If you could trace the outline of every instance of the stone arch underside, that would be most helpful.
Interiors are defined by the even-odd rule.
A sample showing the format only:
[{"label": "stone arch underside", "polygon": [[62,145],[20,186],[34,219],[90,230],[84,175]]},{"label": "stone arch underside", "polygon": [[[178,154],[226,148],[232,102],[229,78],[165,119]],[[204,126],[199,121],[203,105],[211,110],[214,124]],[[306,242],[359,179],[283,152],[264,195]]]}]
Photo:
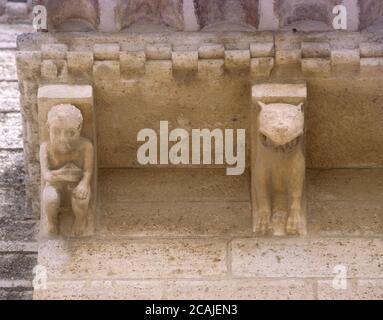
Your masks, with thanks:
[{"label": "stone arch underside", "polygon": [[320,30],[330,30],[332,27],[332,23],[334,15],[332,13],[334,6],[341,4],[343,0],[276,0],[274,4],[276,12],[279,18],[280,24],[280,28],[294,27],[303,31]]},{"label": "stone arch underside", "polygon": [[259,0],[194,0],[198,21],[201,28],[202,29],[220,24],[243,25],[249,26],[254,29],[258,27],[259,23]]},{"label": "stone arch underside", "polygon": [[99,13],[98,0],[47,0],[46,4],[48,15],[48,24],[50,30],[61,31],[82,31],[80,32],[97,30],[99,22]]}]

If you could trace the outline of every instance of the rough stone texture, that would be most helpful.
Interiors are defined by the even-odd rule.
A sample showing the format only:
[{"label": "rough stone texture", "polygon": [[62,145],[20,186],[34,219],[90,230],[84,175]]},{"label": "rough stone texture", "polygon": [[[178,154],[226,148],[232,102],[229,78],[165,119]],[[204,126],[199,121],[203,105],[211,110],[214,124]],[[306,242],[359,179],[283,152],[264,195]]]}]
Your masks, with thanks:
[{"label": "rough stone texture", "polygon": [[[362,175],[359,170],[330,170],[308,170],[308,189],[309,223],[308,237],[303,239],[295,238],[256,238],[251,232],[251,210],[249,198],[249,178],[247,174],[235,180],[226,180],[222,169],[197,170],[193,169],[104,170],[100,174],[100,215],[95,239],[66,241],[60,240],[45,241],[40,244],[39,264],[47,267],[49,276],[48,290],[36,291],[33,296],[37,299],[137,299],[310,299],[372,297],[381,297],[383,290],[380,281],[371,281],[380,277],[382,273],[382,222],[381,201],[368,197],[372,190],[354,189],[358,186],[374,186],[379,194],[381,170],[374,170],[374,175]],[[351,291],[340,292],[331,288],[334,267],[340,264],[347,265]],[[335,193],[336,199],[328,200],[329,193]],[[339,197],[334,191],[346,189]],[[327,288],[322,286],[327,281]]]},{"label": "rough stone texture", "polygon": [[159,281],[143,280],[139,281],[133,280],[129,281],[115,280],[106,280],[104,281],[71,281],[49,282],[49,291],[43,290],[36,290],[34,293],[34,299],[37,300],[99,300],[159,300],[164,298],[165,281]]},{"label": "rough stone texture", "polygon": [[309,300],[314,298],[312,286],[304,281],[300,280],[252,280],[235,279],[231,280],[211,281],[179,281],[169,282],[166,291],[166,299],[197,300],[208,298],[214,300]]},{"label": "rough stone texture", "polygon": [[108,279],[189,278],[223,277],[227,271],[226,258],[226,242],[217,240],[159,240],[93,241],[49,241],[41,243],[39,250],[39,264],[48,268],[49,279],[54,280],[66,279],[79,280]]},{"label": "rough stone texture", "polygon": [[22,148],[22,139],[21,118],[19,104],[19,92],[16,77],[14,57],[16,45],[16,36],[21,32],[26,32],[31,30],[30,26],[13,25],[15,26],[0,25],[0,300],[23,300],[32,298],[32,287],[31,280],[33,276],[32,271],[37,261],[37,247],[33,247],[35,232],[35,223],[30,210],[26,206],[26,197],[24,181],[24,164]]}]

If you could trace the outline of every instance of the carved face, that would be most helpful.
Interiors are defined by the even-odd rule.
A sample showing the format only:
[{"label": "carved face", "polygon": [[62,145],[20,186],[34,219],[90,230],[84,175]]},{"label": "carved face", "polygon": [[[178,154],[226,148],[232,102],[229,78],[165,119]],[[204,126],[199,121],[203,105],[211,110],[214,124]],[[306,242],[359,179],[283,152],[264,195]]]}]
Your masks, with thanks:
[{"label": "carved face", "polygon": [[77,149],[81,137],[81,133],[83,121],[82,115],[79,109],[72,105],[58,105],[54,106],[48,114],[48,119],[49,137],[51,145],[54,149],[62,154],[67,154]]},{"label": "carved face", "polygon": [[274,104],[266,105],[260,102],[261,110],[259,117],[259,131],[264,141],[274,145],[277,147],[284,146],[295,142],[304,132],[304,115],[302,109],[302,104],[298,106],[286,104]]},{"label": "carved face", "polygon": [[58,151],[63,154],[69,153],[76,149],[80,140],[81,130],[77,127],[70,125],[64,121],[60,120],[56,120],[51,123],[49,128],[50,134],[50,142],[54,149]]}]

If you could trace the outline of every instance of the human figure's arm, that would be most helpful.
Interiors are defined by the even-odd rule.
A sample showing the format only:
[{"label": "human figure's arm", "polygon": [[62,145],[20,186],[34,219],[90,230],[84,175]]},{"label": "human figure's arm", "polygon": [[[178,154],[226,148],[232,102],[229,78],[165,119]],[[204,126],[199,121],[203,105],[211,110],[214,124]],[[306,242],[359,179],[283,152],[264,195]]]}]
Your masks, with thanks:
[{"label": "human figure's arm", "polygon": [[85,141],[87,142],[84,142],[83,150],[84,154],[84,159],[83,178],[75,189],[74,192],[75,197],[81,200],[84,200],[88,198],[90,193],[91,184],[94,168],[94,149],[92,143],[89,141]]}]

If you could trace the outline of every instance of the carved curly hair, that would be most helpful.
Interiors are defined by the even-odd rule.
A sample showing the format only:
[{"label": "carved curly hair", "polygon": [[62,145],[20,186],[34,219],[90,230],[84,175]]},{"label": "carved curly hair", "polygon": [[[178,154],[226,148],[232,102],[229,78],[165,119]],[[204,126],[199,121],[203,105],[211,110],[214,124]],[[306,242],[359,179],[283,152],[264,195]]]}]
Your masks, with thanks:
[{"label": "carved curly hair", "polygon": [[48,114],[48,116],[47,123],[49,127],[51,123],[58,120],[64,120],[66,121],[75,127],[81,129],[83,122],[83,117],[81,112],[78,108],[73,105],[67,104],[60,104],[62,105],[57,105],[51,108],[51,109]]}]

